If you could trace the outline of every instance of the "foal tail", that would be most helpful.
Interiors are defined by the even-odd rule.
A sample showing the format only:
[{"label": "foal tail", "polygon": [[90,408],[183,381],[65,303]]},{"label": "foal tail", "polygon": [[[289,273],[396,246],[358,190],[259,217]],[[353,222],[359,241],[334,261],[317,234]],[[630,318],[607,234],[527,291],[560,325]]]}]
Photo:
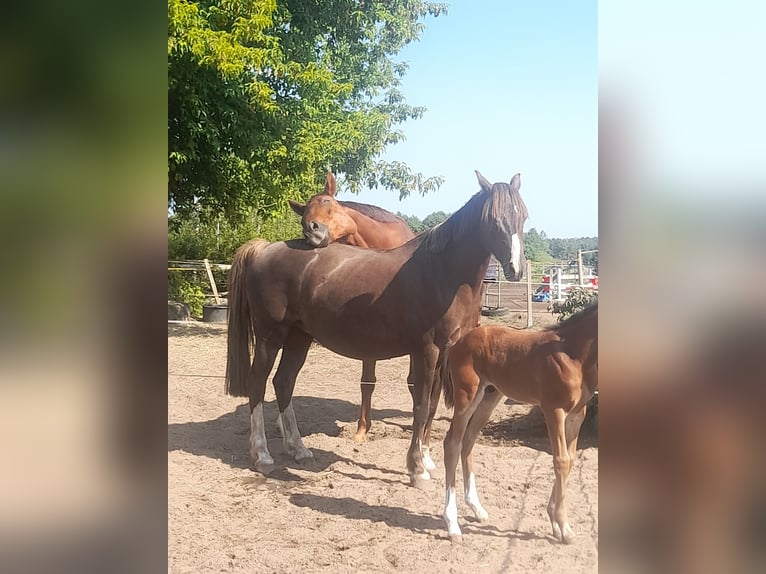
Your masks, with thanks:
[{"label": "foal tail", "polygon": [[454,393],[452,377],[449,362],[449,358],[448,356],[442,368],[441,379],[443,393],[445,406],[449,409],[453,408],[454,404]]},{"label": "foal tail", "polygon": [[251,260],[264,248],[271,243],[264,240],[255,239],[239,247],[234,256],[228,277],[228,322],[226,378],[225,389],[227,394],[240,397],[247,396],[247,379],[251,362],[250,353],[254,340],[253,325],[245,287],[246,270]]}]

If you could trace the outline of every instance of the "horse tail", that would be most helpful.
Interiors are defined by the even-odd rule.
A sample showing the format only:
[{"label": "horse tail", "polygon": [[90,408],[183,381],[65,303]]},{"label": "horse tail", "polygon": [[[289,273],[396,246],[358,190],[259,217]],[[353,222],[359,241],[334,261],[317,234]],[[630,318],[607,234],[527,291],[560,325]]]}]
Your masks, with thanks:
[{"label": "horse tail", "polygon": [[251,260],[264,248],[271,243],[264,240],[255,239],[239,247],[234,256],[228,276],[228,315],[227,360],[225,382],[226,393],[232,396],[248,396],[247,381],[251,363],[251,351],[254,341],[253,325],[245,287],[246,270]]}]

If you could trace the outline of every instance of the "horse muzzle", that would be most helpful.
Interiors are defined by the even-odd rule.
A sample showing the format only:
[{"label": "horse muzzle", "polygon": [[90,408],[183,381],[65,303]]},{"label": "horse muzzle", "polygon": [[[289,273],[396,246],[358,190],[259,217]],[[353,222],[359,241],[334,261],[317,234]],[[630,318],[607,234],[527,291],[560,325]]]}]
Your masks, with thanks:
[{"label": "horse muzzle", "polygon": [[304,234],[304,238],[311,247],[318,248],[326,247],[329,243],[329,237],[325,235],[320,237],[314,234]]},{"label": "horse muzzle", "polygon": [[303,235],[308,244],[313,247],[326,247],[330,242],[330,237],[329,230],[326,225],[312,221],[308,227],[304,227]]},{"label": "horse muzzle", "polygon": [[504,275],[507,281],[519,281],[523,278],[523,274],[524,270],[523,267],[516,269],[514,265],[509,263],[502,266]]}]

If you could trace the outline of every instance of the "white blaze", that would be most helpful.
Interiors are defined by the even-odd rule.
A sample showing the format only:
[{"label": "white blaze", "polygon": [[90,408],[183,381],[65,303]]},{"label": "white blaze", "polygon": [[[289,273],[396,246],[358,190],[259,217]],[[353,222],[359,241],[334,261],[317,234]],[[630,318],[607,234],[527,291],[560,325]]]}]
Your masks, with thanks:
[{"label": "white blaze", "polygon": [[511,262],[515,270],[518,272],[520,268],[521,244],[517,233],[514,233],[511,237]]}]

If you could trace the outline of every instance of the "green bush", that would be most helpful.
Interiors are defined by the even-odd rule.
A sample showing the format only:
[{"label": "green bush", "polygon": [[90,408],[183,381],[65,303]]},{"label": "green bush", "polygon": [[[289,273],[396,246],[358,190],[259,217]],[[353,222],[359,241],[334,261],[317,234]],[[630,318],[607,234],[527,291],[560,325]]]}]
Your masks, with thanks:
[{"label": "green bush", "polygon": [[597,292],[579,287],[573,287],[568,293],[565,301],[554,301],[548,307],[549,311],[557,315],[560,322],[584,308],[589,304],[597,299],[598,295]]},{"label": "green bush", "polygon": [[[269,220],[261,220],[254,215],[243,222],[236,225],[230,223],[222,217],[216,217],[202,211],[196,212],[186,217],[171,215],[168,219],[168,260],[189,260],[198,261],[207,259],[214,263],[230,263],[237,248],[253,238],[262,238],[272,242],[301,237],[301,229],[298,217],[291,211],[285,210]],[[203,306],[211,294],[211,289],[206,271],[169,271],[168,284],[168,299],[189,305],[192,315],[201,317]],[[213,267],[212,272],[217,286],[221,295],[227,291],[227,271]]]},{"label": "green bush", "polygon": [[193,316],[201,316],[206,298],[204,285],[207,285],[207,278],[201,278],[199,272],[175,271],[169,272],[168,289],[168,300],[187,304]]}]

